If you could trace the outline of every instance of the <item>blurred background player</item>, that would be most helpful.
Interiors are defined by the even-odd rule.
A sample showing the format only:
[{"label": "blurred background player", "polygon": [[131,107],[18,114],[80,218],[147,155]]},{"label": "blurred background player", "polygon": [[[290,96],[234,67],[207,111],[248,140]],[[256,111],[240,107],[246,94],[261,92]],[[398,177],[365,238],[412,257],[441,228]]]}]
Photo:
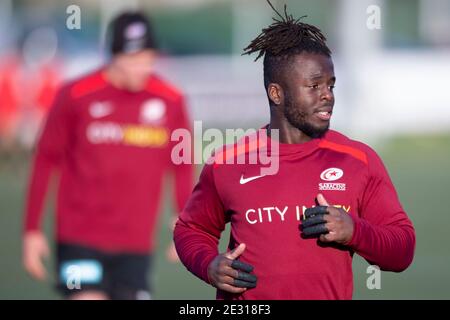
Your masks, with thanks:
[{"label": "blurred background player", "polygon": [[[173,170],[177,209],[181,210],[191,190],[193,170],[190,165],[173,166],[170,155],[171,146],[170,137],[173,130],[180,128],[190,129],[183,96],[178,90],[155,74],[153,68],[156,55],[155,41],[149,20],[141,13],[127,12],[116,17],[110,25],[110,34],[112,58],[109,64],[94,72],[62,87],[56,97],[37,145],[29,187],[24,225],[23,246],[23,262],[26,269],[34,278],[41,280],[47,276],[42,260],[50,252],[47,241],[41,230],[40,225],[45,199],[52,173],[59,172],[59,178],[56,213],[57,265],[58,288],[65,297],[73,299],[150,299],[150,290],[147,278],[154,246],[153,235],[157,216],[164,172]],[[177,257],[172,243],[167,253],[169,259],[175,261]]]}]

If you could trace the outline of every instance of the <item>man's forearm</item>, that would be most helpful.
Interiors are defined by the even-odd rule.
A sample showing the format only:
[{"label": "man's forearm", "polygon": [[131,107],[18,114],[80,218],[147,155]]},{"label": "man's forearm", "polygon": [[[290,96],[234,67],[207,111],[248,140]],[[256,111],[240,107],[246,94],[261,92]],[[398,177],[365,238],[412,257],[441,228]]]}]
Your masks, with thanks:
[{"label": "man's forearm", "polygon": [[24,226],[24,232],[30,231],[39,230],[40,224],[44,209],[44,203],[51,175],[55,167],[55,163],[41,152],[37,152],[33,164],[30,180],[25,211]]},{"label": "man's forearm", "polygon": [[218,239],[198,229],[194,229],[178,219],[174,232],[174,240],[180,259],[189,271],[190,271],[198,277],[208,283],[209,283],[208,274],[207,270],[210,263],[218,254]]},{"label": "man's forearm", "polygon": [[354,218],[354,233],[352,239],[348,245],[361,256],[371,263],[379,266],[382,270],[399,272],[405,270],[411,263],[413,259],[415,246],[415,233],[413,227],[408,224],[388,225],[386,226],[374,225],[363,219],[359,218]]}]

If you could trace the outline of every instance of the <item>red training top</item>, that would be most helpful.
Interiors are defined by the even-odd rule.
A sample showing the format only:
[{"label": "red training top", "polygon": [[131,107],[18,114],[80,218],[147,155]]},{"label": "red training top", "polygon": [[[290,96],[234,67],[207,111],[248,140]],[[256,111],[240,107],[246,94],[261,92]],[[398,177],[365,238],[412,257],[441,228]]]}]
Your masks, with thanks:
[{"label": "red training top", "polygon": [[[415,247],[415,232],[412,224],[402,207],[386,170],[377,154],[367,146],[331,130],[321,139],[315,139],[303,144],[279,144],[279,171],[273,175],[261,175],[261,165],[259,161],[255,164],[217,164],[219,158],[216,154],[216,164],[206,164],[190,198],[176,225],[174,239],[180,257],[186,268],[208,283],[207,267],[218,253],[218,242],[226,223],[231,222],[230,250],[242,243],[246,243],[246,249],[239,259],[254,266],[254,273],[258,278],[257,287],[238,295],[217,291],[218,299],[351,299],[353,287],[352,270],[352,256],[354,251],[373,264],[378,265],[382,270],[401,271],[408,267],[412,261]],[[318,243],[317,239],[305,239],[300,236],[299,225],[304,209],[315,205],[315,199],[318,193],[322,193],[330,204],[344,209],[354,220],[354,232],[352,240],[347,246],[327,245]],[[248,154],[262,146],[254,147],[255,136],[246,140],[245,148],[237,146],[227,149],[225,159],[230,159],[229,152],[234,149],[235,159],[243,151]]]}]

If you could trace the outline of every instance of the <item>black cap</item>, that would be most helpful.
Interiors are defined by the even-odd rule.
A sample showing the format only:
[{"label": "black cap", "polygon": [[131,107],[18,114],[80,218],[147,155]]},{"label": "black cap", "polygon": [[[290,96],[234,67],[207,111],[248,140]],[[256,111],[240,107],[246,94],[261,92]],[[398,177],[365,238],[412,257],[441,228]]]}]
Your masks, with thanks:
[{"label": "black cap", "polygon": [[143,14],[136,12],[126,12],[119,15],[113,19],[110,25],[111,49],[112,54],[123,53],[133,53],[145,49],[155,49],[156,46],[149,19]]}]

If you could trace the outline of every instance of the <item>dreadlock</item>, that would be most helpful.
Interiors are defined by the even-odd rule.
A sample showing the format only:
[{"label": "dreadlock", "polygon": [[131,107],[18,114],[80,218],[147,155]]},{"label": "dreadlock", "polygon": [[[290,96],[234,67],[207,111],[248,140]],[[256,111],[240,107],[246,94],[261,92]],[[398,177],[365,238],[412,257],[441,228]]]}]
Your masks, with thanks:
[{"label": "dreadlock", "polygon": [[287,7],[285,3],[284,8],[284,16],[277,11],[269,0],[266,1],[279,17],[279,19],[273,18],[274,22],[262,31],[244,50],[243,55],[258,52],[258,55],[255,60],[256,61],[264,55],[264,83],[267,90],[270,82],[278,82],[280,79],[280,72],[283,72],[284,68],[292,57],[303,52],[323,54],[327,56],[331,56],[331,52],[325,43],[326,39],[321,30],[314,26],[300,21],[307,16],[305,16],[295,19],[287,13]]}]

